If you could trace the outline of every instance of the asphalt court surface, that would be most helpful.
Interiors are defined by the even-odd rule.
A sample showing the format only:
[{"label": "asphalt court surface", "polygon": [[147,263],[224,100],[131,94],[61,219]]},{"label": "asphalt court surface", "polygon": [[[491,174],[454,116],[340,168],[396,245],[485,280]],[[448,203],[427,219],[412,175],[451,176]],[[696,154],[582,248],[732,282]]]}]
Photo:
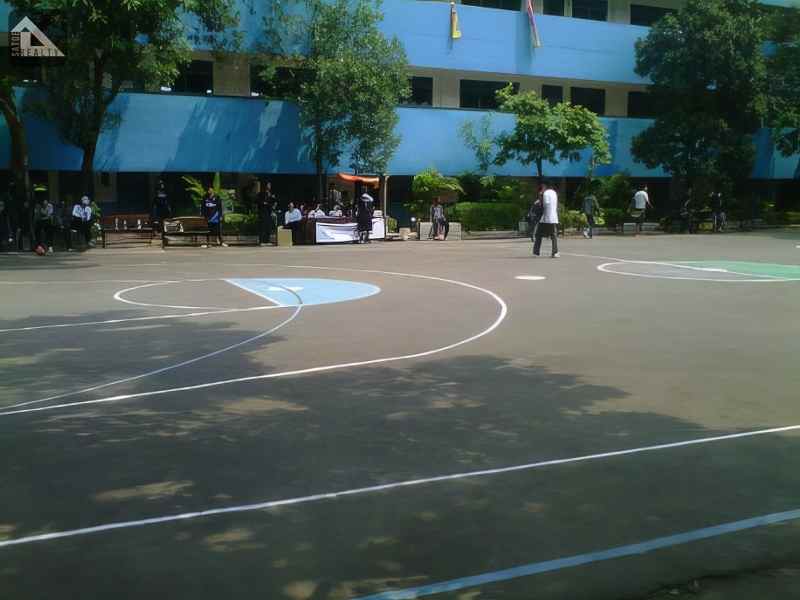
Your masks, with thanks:
[{"label": "asphalt court surface", "polygon": [[[467,599],[632,598],[670,583],[798,561],[800,528],[796,519],[631,555],[500,579],[497,573],[800,508],[799,435],[795,430],[732,439],[733,434],[800,425],[798,356],[800,337],[797,232],[563,240],[562,259],[533,258],[525,241],[382,244],[284,249],[111,250],[51,257],[0,256],[0,473],[0,598],[158,597],[320,599],[430,597]],[[653,446],[720,437],[719,441],[639,451]],[[506,468],[556,459],[568,461],[512,471]],[[36,541],[34,535],[75,532],[66,537]],[[93,532],[82,529],[117,523],[124,528]],[[177,520],[169,516],[233,509]],[[453,479],[394,484],[453,475]],[[452,588],[424,588],[453,581]]]}]

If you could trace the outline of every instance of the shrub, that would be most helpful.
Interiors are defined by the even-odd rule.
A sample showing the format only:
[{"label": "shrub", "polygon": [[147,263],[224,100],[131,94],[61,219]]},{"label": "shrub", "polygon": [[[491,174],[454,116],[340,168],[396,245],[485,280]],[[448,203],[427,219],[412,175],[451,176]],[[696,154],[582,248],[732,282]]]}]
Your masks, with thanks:
[{"label": "shrub", "polygon": [[602,211],[606,228],[615,229],[624,223],[627,211],[616,208],[607,208]]},{"label": "shrub", "polygon": [[398,226],[398,220],[392,217],[388,217],[386,220],[387,232],[395,233],[399,231]]},{"label": "shrub", "polygon": [[584,213],[576,210],[568,210],[560,212],[559,217],[561,228],[565,229],[582,229],[588,226],[588,222]]},{"label": "shrub", "polygon": [[226,213],[224,217],[223,233],[227,235],[258,235],[258,219],[257,215],[248,215],[240,213]]},{"label": "shrub", "polygon": [[450,220],[461,223],[463,230],[470,231],[516,230],[524,212],[520,207],[509,203],[463,202],[455,205],[451,210]]}]

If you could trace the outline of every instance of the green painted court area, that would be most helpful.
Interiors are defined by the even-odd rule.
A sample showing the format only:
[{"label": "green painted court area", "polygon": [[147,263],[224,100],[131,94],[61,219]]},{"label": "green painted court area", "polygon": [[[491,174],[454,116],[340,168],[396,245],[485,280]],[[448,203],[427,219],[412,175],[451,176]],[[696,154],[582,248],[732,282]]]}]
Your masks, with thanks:
[{"label": "green painted court area", "polygon": [[659,590],[722,574],[733,590],[740,574],[796,568],[800,563],[800,233],[794,230],[721,235],[564,238],[559,259],[533,258],[530,241],[414,242],[294,248],[120,249],[54,256],[0,255],[0,599],[105,598],[191,598],[195,600],[396,600],[402,598],[491,600],[648,598]]},{"label": "green painted court area", "polygon": [[740,274],[790,280],[795,281],[800,281],[800,264],[790,265],[740,261],[692,261],[680,263],[689,266],[717,270],[726,271]]}]

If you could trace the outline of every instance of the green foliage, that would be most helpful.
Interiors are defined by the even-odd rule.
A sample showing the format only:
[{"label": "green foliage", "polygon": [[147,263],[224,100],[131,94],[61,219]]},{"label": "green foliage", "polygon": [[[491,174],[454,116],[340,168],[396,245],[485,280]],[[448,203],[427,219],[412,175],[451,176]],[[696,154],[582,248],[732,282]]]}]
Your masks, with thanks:
[{"label": "green foliage", "polygon": [[[196,213],[200,211],[202,199],[206,194],[208,186],[196,178],[189,176],[183,176],[182,179],[185,184],[185,190],[191,197],[194,207]],[[233,214],[235,198],[236,198],[235,191],[222,188],[220,175],[217,171],[214,176],[211,186],[214,190],[215,194],[222,199],[224,209],[226,213],[225,219],[227,224],[228,217],[228,213]]]},{"label": "green foliage", "polygon": [[395,233],[399,232],[398,220],[392,217],[387,217],[386,223],[388,232]]},{"label": "green foliage", "polygon": [[474,152],[480,173],[487,174],[494,161],[494,157],[496,141],[492,129],[492,118],[490,114],[485,114],[477,123],[472,121],[465,121],[461,126],[459,130],[459,134],[466,146]]},{"label": "green foliage", "polygon": [[613,230],[623,224],[627,215],[627,211],[616,208],[603,209],[603,220],[606,227]]},{"label": "green foliage", "polygon": [[630,207],[631,201],[635,192],[630,176],[627,172],[621,172],[609,177],[595,178],[595,194],[601,207],[607,209],[615,209],[626,213]]},{"label": "green foliage", "polygon": [[767,65],[769,76],[767,80],[768,84],[769,118],[773,128],[773,134],[779,149],[786,157],[800,151],[800,7],[782,9],[775,20],[771,38],[776,44],[775,53],[768,57]]},{"label": "green foliage", "polygon": [[396,38],[386,39],[378,27],[383,17],[378,4],[367,0],[294,0],[300,10],[295,14],[280,8],[281,27],[264,28],[268,62],[285,62],[289,60],[308,70],[310,76],[300,86],[300,91],[296,99],[299,105],[301,125],[308,131],[310,152],[322,186],[322,175],[329,167],[339,164],[344,152],[349,151],[355,172],[383,173],[400,140],[394,129],[398,120],[396,112],[396,101],[409,95],[406,55],[402,45]]},{"label": "green foliage", "polygon": [[654,82],[649,92],[659,115],[652,126],[634,138],[632,149],[634,156],[650,168],[661,166],[692,189],[698,178],[710,178],[720,185],[726,180],[735,181],[747,178],[751,171],[755,155],[751,136],[759,127],[766,110],[766,63],[763,50],[765,39],[761,13],[757,0],[690,0],[676,15],[667,15],[651,28],[647,37],[636,44],[636,73]]},{"label": "green foliage", "polygon": [[567,230],[582,229],[589,224],[585,215],[582,211],[574,210],[563,210],[559,210],[559,218],[560,228]]},{"label": "green foliage", "polygon": [[66,58],[48,69],[42,83],[47,91],[47,100],[34,106],[37,113],[55,122],[62,138],[83,149],[83,169],[85,185],[89,185],[97,139],[102,132],[118,126],[121,116],[108,111],[126,81],[147,85],[171,82],[177,77],[179,67],[190,59],[190,46],[183,20],[187,14],[198,17],[200,26],[196,34],[221,32],[236,24],[235,0],[124,0],[120,2],[110,2],[63,0],[8,0],[12,7],[36,21],[39,14],[46,11],[51,30],[65,32],[57,41]]},{"label": "green foliage", "polygon": [[448,192],[464,193],[457,179],[444,176],[436,169],[431,167],[416,175],[412,183],[412,199],[405,204],[410,213],[418,218],[428,220],[430,207],[434,199]]},{"label": "green foliage", "polygon": [[543,177],[543,162],[556,162],[560,160],[578,161],[582,151],[591,150],[590,171],[598,164],[607,164],[612,160],[605,128],[596,114],[584,108],[566,103],[560,103],[553,106],[533,92],[514,94],[513,87],[510,85],[497,93],[501,111],[516,114],[515,128],[511,133],[503,132],[495,140],[500,149],[494,162],[499,165],[515,159],[524,165],[535,164],[537,177]]},{"label": "green foliage", "polygon": [[460,202],[451,209],[450,221],[460,222],[465,231],[516,230],[520,221],[526,212],[517,205],[502,203],[470,202]]},{"label": "green foliage", "polygon": [[224,224],[225,233],[230,235],[253,236],[258,234],[259,225],[258,216],[254,215],[238,213],[225,213]]}]

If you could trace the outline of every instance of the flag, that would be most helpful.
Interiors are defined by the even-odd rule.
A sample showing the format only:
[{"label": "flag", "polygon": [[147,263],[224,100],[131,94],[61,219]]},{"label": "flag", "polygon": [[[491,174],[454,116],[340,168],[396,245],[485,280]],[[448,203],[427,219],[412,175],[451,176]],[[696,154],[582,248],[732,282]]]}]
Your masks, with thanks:
[{"label": "flag", "polygon": [[533,0],[526,0],[528,17],[529,17],[529,21],[532,45],[534,48],[538,48],[542,46],[542,44],[535,21],[535,17],[533,4]]},{"label": "flag", "polygon": [[458,27],[458,16],[456,10],[455,2],[451,0],[450,5],[450,35],[451,39],[457,39],[461,38],[462,34]]}]

